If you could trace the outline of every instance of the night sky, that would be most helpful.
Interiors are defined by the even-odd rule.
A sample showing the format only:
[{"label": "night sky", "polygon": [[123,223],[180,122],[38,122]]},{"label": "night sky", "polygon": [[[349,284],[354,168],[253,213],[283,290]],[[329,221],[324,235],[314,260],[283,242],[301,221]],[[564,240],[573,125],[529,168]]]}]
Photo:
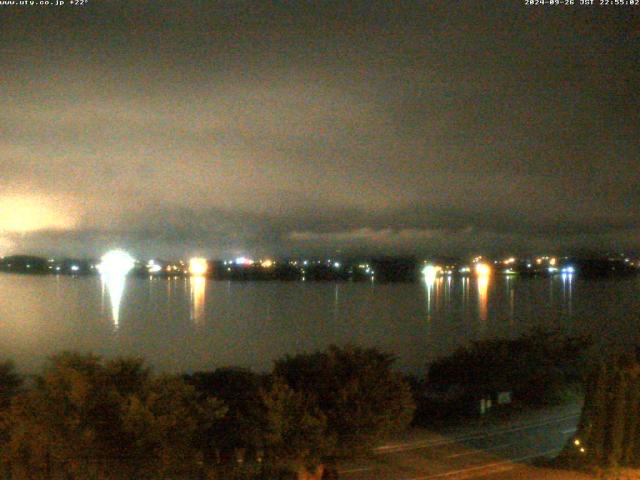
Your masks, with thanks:
[{"label": "night sky", "polygon": [[480,2],[295,2],[231,1],[115,2],[90,0],[86,7],[0,7],[0,252],[96,255],[117,245],[141,256],[334,254],[365,253],[534,253],[543,251],[637,249],[640,245],[640,7],[526,7],[523,1]]}]

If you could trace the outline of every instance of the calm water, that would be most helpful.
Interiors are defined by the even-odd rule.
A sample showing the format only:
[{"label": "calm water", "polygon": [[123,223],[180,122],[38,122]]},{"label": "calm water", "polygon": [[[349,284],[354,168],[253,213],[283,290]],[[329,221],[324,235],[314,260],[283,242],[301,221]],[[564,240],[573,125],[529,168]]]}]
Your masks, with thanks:
[{"label": "calm water", "polygon": [[594,280],[566,277],[523,279],[495,276],[484,279],[439,279],[430,286],[424,282],[413,284],[271,282],[221,282],[202,279],[102,279],[98,277],[27,276],[2,274],[0,278],[0,355],[14,359],[23,371],[36,371],[49,354],[66,349],[95,352],[106,356],[123,355],[142,356],[158,370],[181,371],[236,365],[262,370],[269,369],[274,359],[284,354],[321,349],[332,343],[376,346],[398,355],[397,367],[408,372],[421,373],[428,361],[474,339],[499,335],[515,335],[535,325],[560,326],[573,333],[590,332],[604,345],[628,345],[640,340],[640,278]]}]

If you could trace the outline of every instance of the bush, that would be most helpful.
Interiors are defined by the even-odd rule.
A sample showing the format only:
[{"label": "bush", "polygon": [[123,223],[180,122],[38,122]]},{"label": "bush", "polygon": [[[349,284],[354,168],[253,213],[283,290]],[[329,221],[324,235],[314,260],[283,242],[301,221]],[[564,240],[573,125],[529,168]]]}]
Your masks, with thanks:
[{"label": "bush", "polygon": [[392,371],[393,356],[374,349],[366,349],[350,346],[343,348],[332,346],[327,351],[287,357],[276,362],[274,374],[284,380],[294,391],[304,393],[327,418],[327,433],[335,442],[334,455],[343,457],[367,451],[386,434],[405,428],[412,420],[415,406],[409,386],[401,375]]},{"label": "bush", "polygon": [[585,465],[591,465],[608,469],[620,467],[639,468],[640,463],[640,362],[636,358],[623,356],[602,364],[592,372],[586,383],[584,406],[576,435],[567,445],[563,457],[571,463]]},{"label": "bush", "polygon": [[512,391],[515,399],[527,404],[545,404],[557,402],[562,396],[567,385],[580,381],[585,371],[585,354],[590,344],[590,340],[582,337],[566,337],[557,332],[549,332],[537,329],[516,339],[496,339],[473,342],[471,346],[459,349],[454,354],[436,361],[429,367],[428,384],[430,388],[445,390],[455,387],[472,397],[491,395],[501,391]]},{"label": "bush", "polygon": [[259,375],[248,370],[237,368],[221,368],[211,372],[197,372],[192,375],[185,377],[186,382],[194,386],[201,399],[214,398],[222,400],[228,409],[227,414],[217,422],[204,434],[202,446],[207,459],[215,463],[219,463],[226,459],[235,461],[236,454],[240,452],[245,456],[255,457],[264,448],[266,431],[266,407],[263,400],[262,393],[267,384],[268,378],[263,375]]},{"label": "bush", "polygon": [[164,376],[153,378],[139,360],[117,360],[106,363],[98,356],[73,353],[64,353],[53,357],[42,375],[37,378],[33,388],[15,397],[3,417],[7,441],[2,452],[3,460],[10,470],[13,478],[100,478],[104,479],[147,478],[188,470],[198,465],[198,452],[195,446],[200,431],[215,422],[224,412],[220,402],[209,400],[205,405],[197,401],[195,390],[176,377]]}]

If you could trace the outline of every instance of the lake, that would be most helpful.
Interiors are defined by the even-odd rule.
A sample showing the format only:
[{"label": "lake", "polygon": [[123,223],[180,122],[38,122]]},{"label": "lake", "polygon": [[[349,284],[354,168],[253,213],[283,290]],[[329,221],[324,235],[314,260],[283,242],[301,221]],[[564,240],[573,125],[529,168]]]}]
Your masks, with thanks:
[{"label": "lake", "polygon": [[198,277],[168,279],[79,277],[0,274],[0,356],[14,360],[22,372],[36,372],[50,354],[63,350],[91,351],[108,357],[119,355],[143,357],[158,371],[178,372],[234,365],[263,371],[271,368],[273,360],[285,354],[322,349],[331,344],[375,346],[397,355],[396,368],[409,373],[423,373],[428,362],[476,339],[519,334],[535,326],[560,327],[570,333],[592,333],[604,348],[640,342],[640,277],[593,280],[564,274],[545,278],[521,278],[498,275],[482,278],[441,277],[433,282],[408,283],[240,282],[214,281]]}]

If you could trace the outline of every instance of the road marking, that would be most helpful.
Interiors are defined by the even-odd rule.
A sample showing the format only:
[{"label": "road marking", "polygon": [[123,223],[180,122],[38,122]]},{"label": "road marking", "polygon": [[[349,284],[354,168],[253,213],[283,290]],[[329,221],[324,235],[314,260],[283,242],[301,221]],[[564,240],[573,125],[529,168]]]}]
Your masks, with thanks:
[{"label": "road marking", "polygon": [[504,427],[493,430],[480,433],[475,433],[457,437],[447,438],[439,440],[426,440],[410,443],[385,445],[372,449],[376,455],[401,452],[405,451],[445,445],[463,441],[489,437],[506,433],[510,433],[521,430],[525,430],[539,427],[579,417],[580,413],[550,419],[546,419],[542,422],[519,425],[514,427]]},{"label": "road marking", "polygon": [[506,444],[497,445],[492,447],[468,451],[447,456],[446,458],[454,458],[468,455],[479,454],[489,451],[496,450],[507,447],[513,445],[513,443],[504,443]]},{"label": "road marking", "polygon": [[577,428],[572,428],[570,429],[564,430],[560,433],[564,434],[568,434],[576,432]]},{"label": "road marking", "polygon": [[[563,450],[556,448],[554,449],[541,452],[503,461],[484,464],[457,470],[424,476],[407,478],[401,480],[428,480],[449,477],[455,475],[459,475],[483,470],[483,469],[511,467],[506,469],[507,470],[513,469],[517,466],[512,464],[533,458],[549,455]],[[491,472],[483,473],[474,476],[483,476],[489,474],[496,473],[498,472],[492,471]]]}]

